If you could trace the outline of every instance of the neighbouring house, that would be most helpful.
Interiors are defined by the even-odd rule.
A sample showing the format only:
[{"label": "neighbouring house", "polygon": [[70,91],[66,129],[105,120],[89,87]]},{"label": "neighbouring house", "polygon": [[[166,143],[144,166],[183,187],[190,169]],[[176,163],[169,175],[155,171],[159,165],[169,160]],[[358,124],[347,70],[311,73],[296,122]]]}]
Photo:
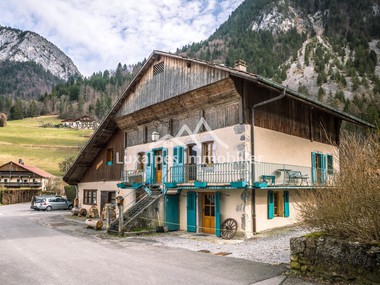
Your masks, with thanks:
[{"label": "neighbouring house", "polygon": [[37,167],[29,165],[25,165],[23,161],[19,159],[19,162],[11,161],[0,166],[0,187],[7,188],[36,188],[45,191],[50,179],[54,179],[55,176]]},{"label": "neighbouring house", "polygon": [[8,204],[31,201],[32,196],[37,195],[46,190],[47,186],[57,177],[43,170],[31,165],[25,165],[23,161],[19,159],[19,162],[11,161],[0,166],[0,190],[2,193],[2,203]]},{"label": "neighbouring house", "polygon": [[71,118],[61,121],[61,124],[66,127],[70,128],[81,129],[91,129],[95,130],[99,125],[99,123],[95,120],[88,116],[83,116],[79,118]]},{"label": "neighbouring house", "polygon": [[225,233],[227,222],[231,228],[236,226],[238,233],[247,237],[264,230],[287,225],[297,222],[297,197],[302,200],[303,191],[333,184],[333,174],[339,170],[339,138],[341,123],[345,121],[371,128],[371,124],[328,106],[255,74],[246,72],[244,62],[240,61],[232,68],[158,51],[154,51],[105,119],[78,156],[64,178],[67,183],[77,185],[81,207],[97,206],[100,212],[106,203],[114,202],[116,196],[123,196],[125,225],[153,205],[161,221],[171,230],[182,230],[220,235]]}]

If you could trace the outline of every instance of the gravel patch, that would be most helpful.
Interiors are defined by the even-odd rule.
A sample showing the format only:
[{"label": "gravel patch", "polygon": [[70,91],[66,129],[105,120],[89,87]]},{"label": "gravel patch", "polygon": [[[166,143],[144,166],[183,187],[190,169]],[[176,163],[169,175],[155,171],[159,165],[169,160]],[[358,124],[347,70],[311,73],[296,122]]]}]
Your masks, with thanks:
[{"label": "gravel patch", "polygon": [[205,253],[245,259],[265,263],[274,264],[289,263],[290,257],[290,238],[300,236],[309,232],[306,228],[299,227],[286,228],[278,229],[259,234],[250,239],[240,239],[224,240],[211,235],[205,235],[193,234],[186,232],[175,232],[145,236],[144,239],[147,240],[155,241],[155,246],[161,246],[181,248]]}]

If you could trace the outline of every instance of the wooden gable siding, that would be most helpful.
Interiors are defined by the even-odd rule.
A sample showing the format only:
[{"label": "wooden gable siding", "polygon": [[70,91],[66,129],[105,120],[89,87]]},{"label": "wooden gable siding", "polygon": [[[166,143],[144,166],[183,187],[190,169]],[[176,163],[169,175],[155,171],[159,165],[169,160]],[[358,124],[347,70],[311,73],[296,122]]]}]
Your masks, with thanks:
[{"label": "wooden gable siding", "polygon": [[[142,77],[139,83],[133,93],[129,94],[122,106],[118,112],[117,117],[125,116],[139,110],[185,93],[221,80],[229,77],[228,72],[210,67],[188,62],[186,60],[173,58],[169,57],[161,56],[158,62],[152,65]],[[153,73],[154,66],[162,62],[163,64],[163,71],[155,75]]]},{"label": "wooden gable siding", "polygon": [[21,167],[13,163],[8,163],[4,165],[3,164],[0,168],[0,171],[11,172],[9,171],[16,172],[30,172]]},{"label": "wooden gable siding", "polygon": [[[105,181],[120,180],[121,176],[121,171],[123,170],[124,148],[124,131],[119,130],[115,135],[113,135],[106,145],[98,154],[92,162],[90,166],[82,177],[81,182],[93,182],[105,180]],[[113,161],[114,161],[113,165],[107,165],[107,149],[113,149],[114,154]]]},{"label": "wooden gable siding", "polygon": [[[323,111],[312,107],[306,104],[288,97],[254,108],[254,125],[257,126],[319,142],[331,144],[339,142],[339,126],[340,120],[329,113]],[[240,79],[234,79],[238,91],[243,97],[244,122],[251,123],[251,109],[253,105],[281,95],[278,91],[260,86],[252,82],[248,82]]]},{"label": "wooden gable siding", "polygon": [[[156,130],[160,133],[160,138],[161,138],[169,134],[175,137],[178,136],[186,136],[191,134],[199,128],[199,132],[207,131],[204,125],[199,125],[200,121],[202,117],[206,121],[208,126],[213,130],[235,125],[239,123],[239,101],[236,100],[230,103],[220,104],[215,106],[209,105],[205,105],[205,108],[191,111],[172,117],[169,125],[169,119],[164,119],[164,124],[158,122],[157,128],[151,123],[141,126],[139,126],[133,129],[126,130],[127,135],[126,136],[127,147],[145,143],[144,140],[144,127],[147,131],[146,142],[148,143],[152,142],[151,137],[152,132]],[[170,123],[172,128],[170,133]]]}]

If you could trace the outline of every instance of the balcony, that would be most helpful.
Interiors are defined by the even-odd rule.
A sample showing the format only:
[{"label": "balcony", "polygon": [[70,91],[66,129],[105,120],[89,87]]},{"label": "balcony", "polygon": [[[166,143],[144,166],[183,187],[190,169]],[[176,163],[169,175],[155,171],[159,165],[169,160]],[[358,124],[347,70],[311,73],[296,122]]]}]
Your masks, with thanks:
[{"label": "balcony", "polygon": [[11,188],[40,188],[42,187],[42,183],[40,182],[0,182],[0,187]]},{"label": "balcony", "polygon": [[[262,189],[273,188],[313,188],[323,186],[332,186],[334,175],[332,170],[285,164],[272,163],[253,161],[241,161],[234,162],[207,164],[179,165],[170,167],[167,173],[163,173],[163,179],[166,188],[210,188],[215,187],[234,188],[258,188]],[[122,181],[131,186],[140,184],[145,182],[146,175],[144,170],[132,170],[123,174]]]},{"label": "balcony", "polygon": [[334,178],[334,174],[332,169],[316,168],[295,165],[260,162],[254,161],[254,185],[259,188],[274,187],[308,187],[329,186],[333,186]]}]

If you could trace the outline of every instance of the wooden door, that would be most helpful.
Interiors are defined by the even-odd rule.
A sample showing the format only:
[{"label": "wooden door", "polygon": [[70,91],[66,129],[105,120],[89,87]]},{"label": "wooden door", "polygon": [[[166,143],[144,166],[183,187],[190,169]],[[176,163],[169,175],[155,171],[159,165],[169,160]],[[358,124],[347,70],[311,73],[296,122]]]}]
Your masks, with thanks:
[{"label": "wooden door", "polygon": [[196,150],[194,150],[195,145],[188,145],[186,155],[187,155],[186,159],[187,158],[186,162],[187,162],[186,170],[187,174],[187,180],[188,182],[192,182],[196,180],[197,179],[196,164],[197,153]]},{"label": "wooden door", "polygon": [[202,193],[202,231],[206,233],[214,234],[215,232],[215,193]]},{"label": "wooden door", "polygon": [[155,162],[154,160],[155,166],[155,170],[156,178],[155,176],[156,181],[154,182],[158,183],[162,183],[162,165],[163,167],[162,158],[162,150],[159,150],[155,151]]}]

